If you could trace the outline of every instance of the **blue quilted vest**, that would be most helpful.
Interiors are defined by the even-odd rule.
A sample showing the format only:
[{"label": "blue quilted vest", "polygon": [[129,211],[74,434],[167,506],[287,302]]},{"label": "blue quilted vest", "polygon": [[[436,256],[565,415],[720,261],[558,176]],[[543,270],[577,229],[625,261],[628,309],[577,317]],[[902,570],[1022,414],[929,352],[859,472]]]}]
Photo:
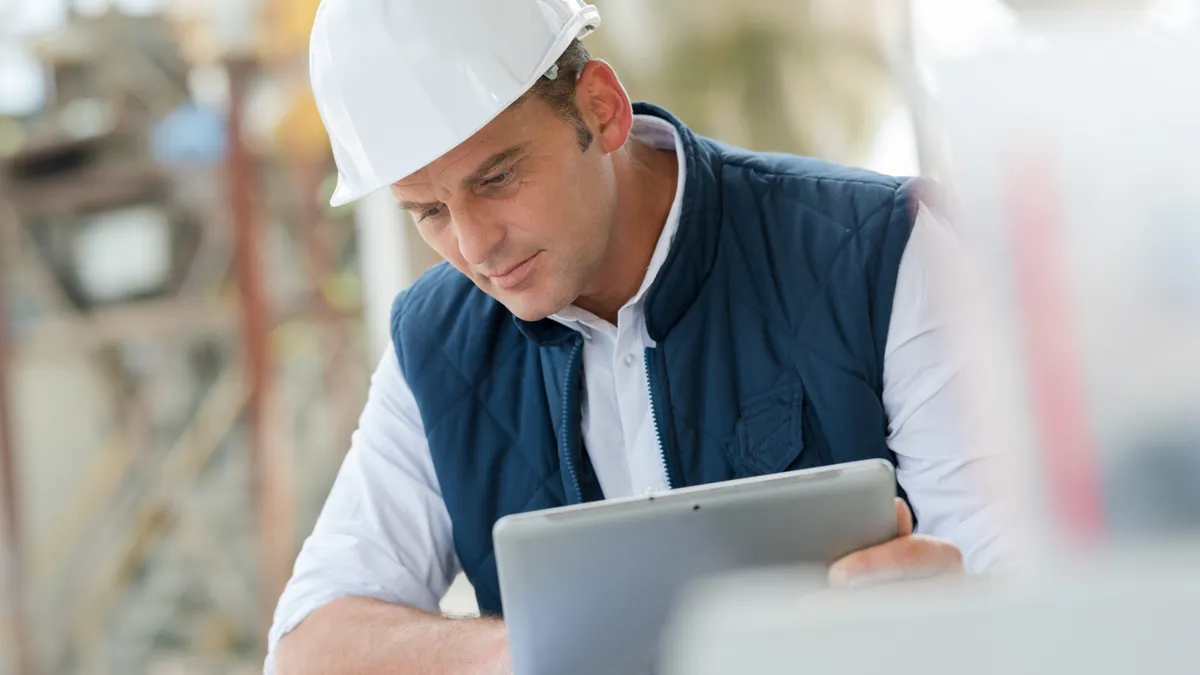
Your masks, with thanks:
[{"label": "blue quilted vest", "polygon": [[[886,444],[888,422],[881,400],[884,353],[898,268],[914,222],[917,202],[914,183],[796,156],[746,152],[697,136],[663,109],[638,103],[634,112],[662,117],[678,129],[686,153],[686,182],[678,234],[645,303],[646,326],[657,347],[646,350],[645,361],[662,459],[672,488],[871,458],[896,459]],[[603,498],[581,441],[581,335],[553,321],[523,322],[445,263],[430,270],[395,300],[392,321],[393,341],[404,376],[418,403],[444,500],[451,516],[456,551],[484,614],[502,614],[491,532],[501,516]]]}]

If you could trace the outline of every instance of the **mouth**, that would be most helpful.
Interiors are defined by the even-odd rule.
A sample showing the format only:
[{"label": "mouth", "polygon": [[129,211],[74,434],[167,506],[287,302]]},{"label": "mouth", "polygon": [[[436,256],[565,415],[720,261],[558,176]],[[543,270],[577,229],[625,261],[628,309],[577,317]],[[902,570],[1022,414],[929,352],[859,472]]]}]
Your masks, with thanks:
[{"label": "mouth", "polygon": [[535,261],[540,254],[539,251],[523,261],[505,270],[498,274],[491,274],[485,275],[495,287],[505,290],[510,290],[518,286],[525,281],[528,277]]}]

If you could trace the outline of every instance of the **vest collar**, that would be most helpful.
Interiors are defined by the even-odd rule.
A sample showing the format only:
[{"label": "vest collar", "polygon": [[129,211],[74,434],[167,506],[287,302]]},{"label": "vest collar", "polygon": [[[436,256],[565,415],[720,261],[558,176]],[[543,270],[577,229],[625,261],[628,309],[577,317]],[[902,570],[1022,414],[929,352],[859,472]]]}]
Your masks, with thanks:
[{"label": "vest collar", "polygon": [[661,342],[697,298],[713,267],[720,235],[722,218],[720,180],[721,162],[713,148],[673,115],[664,109],[649,103],[636,103],[634,113],[657,116],[672,124],[680,135],[687,164],[687,175],[682,202],[679,226],[668,256],[646,296],[645,315],[648,334],[657,343]]}]

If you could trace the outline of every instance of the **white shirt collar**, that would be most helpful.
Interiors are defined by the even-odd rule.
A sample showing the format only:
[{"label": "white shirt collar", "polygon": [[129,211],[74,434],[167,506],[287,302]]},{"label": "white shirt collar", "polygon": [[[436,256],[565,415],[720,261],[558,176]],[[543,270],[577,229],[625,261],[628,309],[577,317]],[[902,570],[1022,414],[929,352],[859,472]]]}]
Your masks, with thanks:
[{"label": "white shirt collar", "polygon": [[[650,147],[659,150],[675,149],[678,161],[678,175],[675,197],[639,290],[627,302],[621,310],[639,305],[645,294],[653,284],[668,255],[673,238],[678,230],[686,177],[686,160],[682,140],[673,125],[657,117],[646,115],[635,115],[631,134]],[[582,324],[596,328],[608,323],[585,310],[572,305],[548,317],[570,328],[577,329]]]}]

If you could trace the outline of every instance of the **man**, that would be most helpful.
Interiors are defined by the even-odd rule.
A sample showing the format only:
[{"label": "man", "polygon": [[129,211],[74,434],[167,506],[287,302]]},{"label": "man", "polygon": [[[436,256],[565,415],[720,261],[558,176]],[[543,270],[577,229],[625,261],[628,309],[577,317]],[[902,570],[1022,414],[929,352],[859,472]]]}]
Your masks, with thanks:
[{"label": "man", "polygon": [[[266,670],[280,673],[501,673],[509,669],[491,538],[491,525],[505,514],[872,457],[891,459],[921,528],[914,536],[908,505],[897,502],[904,537],[840,561],[829,574],[838,586],[884,577],[961,572],[987,570],[999,560],[1000,518],[978,484],[986,460],[957,441],[951,383],[961,367],[944,343],[947,320],[931,300],[943,262],[956,261],[954,234],[919,206],[911,183],[809,159],[741,151],[698,137],[663,109],[631,102],[611,66],[589,57],[579,40],[599,24],[597,11],[575,0],[325,0],[313,32],[312,81],[341,172],[335,204],[389,186],[424,238],[446,260],[396,299],[392,345],[381,362],[349,454],[279,605]],[[485,619],[451,620],[437,614],[439,599],[460,569],[472,580]]]}]

